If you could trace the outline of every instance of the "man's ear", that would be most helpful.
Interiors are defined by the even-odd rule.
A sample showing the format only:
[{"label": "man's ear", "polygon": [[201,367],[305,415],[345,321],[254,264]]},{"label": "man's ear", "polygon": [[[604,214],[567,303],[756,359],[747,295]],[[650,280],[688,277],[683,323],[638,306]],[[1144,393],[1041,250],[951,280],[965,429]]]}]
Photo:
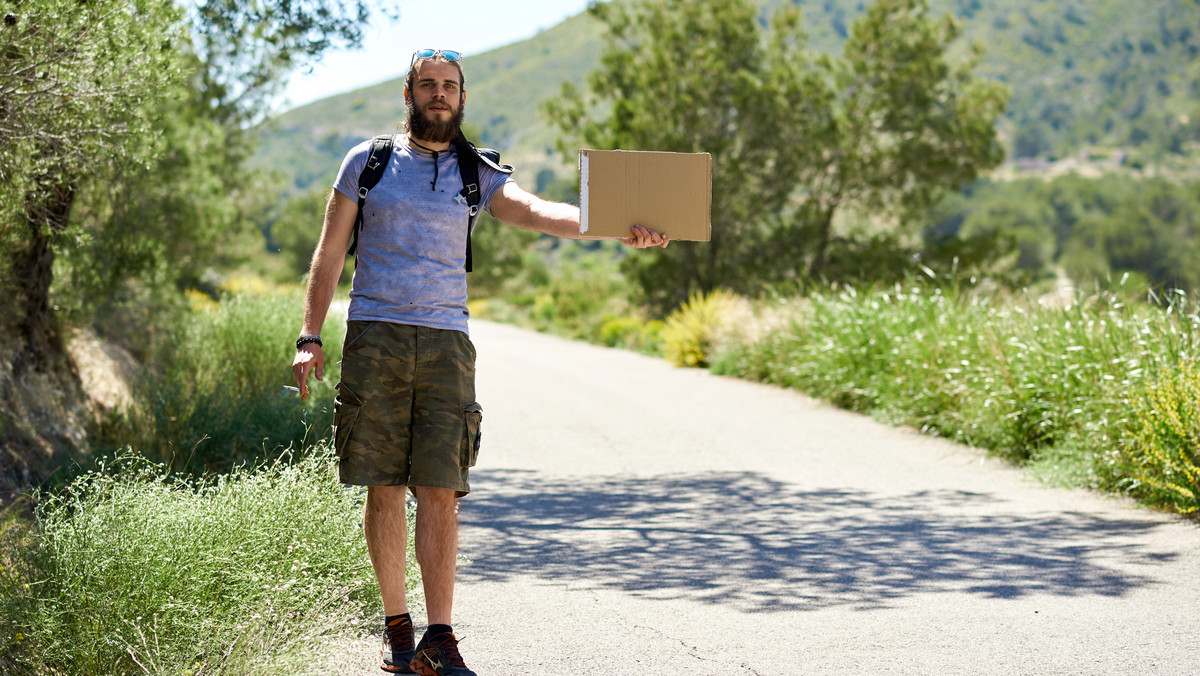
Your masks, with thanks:
[{"label": "man's ear", "polygon": [[403,91],[404,98],[407,104],[411,99],[409,90],[406,86]]}]

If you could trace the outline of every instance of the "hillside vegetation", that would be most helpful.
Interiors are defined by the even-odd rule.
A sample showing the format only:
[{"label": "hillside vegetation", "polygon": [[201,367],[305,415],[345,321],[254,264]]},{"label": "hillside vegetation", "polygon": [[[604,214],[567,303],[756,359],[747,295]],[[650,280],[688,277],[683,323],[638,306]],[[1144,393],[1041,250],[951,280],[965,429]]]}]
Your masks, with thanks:
[{"label": "hillside vegetation", "polygon": [[[934,12],[952,12],[965,22],[961,48],[976,40],[986,48],[980,74],[1008,84],[1012,97],[1000,127],[1011,158],[1058,158],[1099,148],[1120,149],[1119,158],[1132,151],[1135,163],[1158,162],[1196,153],[1200,127],[1200,3],[1195,0],[1149,0],[1140,4],[1115,0],[933,0]],[[518,180],[531,187],[538,172],[547,168],[563,171],[563,160],[551,150],[554,135],[538,111],[540,101],[558,96],[563,82],[581,85],[598,64],[602,43],[600,23],[582,14],[532,38],[466,59],[469,97],[467,119],[484,144],[501,149],[519,169]],[[282,114],[262,130],[262,144],[254,161],[257,167],[273,166],[283,171],[296,192],[327,183],[347,149],[364,138],[392,128],[404,117],[401,78],[310,104]],[[839,50],[853,21],[862,15],[868,3],[863,0],[798,0],[812,47],[829,53]],[[763,1],[764,18],[783,2]]]}]

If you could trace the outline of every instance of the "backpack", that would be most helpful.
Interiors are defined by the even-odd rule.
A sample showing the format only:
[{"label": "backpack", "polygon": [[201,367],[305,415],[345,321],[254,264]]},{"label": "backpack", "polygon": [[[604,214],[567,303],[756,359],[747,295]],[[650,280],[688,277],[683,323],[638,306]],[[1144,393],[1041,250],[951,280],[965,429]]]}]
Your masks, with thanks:
[{"label": "backpack", "polygon": [[[499,152],[488,148],[478,148],[464,137],[461,130],[451,144],[456,150],[460,175],[464,186],[456,198],[466,202],[469,208],[464,271],[472,272],[471,232],[476,222],[479,210],[480,192],[478,186],[478,166],[481,161],[493,170],[510,175],[514,170],[513,166],[499,163]],[[395,135],[380,135],[373,138],[369,156],[359,179],[358,206],[352,239],[347,255],[356,255],[358,234],[363,227],[363,210],[368,192],[377,185],[383,174],[390,159]]]}]

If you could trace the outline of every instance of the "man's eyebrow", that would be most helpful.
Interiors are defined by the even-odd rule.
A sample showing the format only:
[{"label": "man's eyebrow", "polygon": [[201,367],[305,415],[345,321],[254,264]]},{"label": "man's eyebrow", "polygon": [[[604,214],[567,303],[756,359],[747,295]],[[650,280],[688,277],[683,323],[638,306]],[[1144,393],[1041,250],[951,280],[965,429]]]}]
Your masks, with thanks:
[{"label": "man's eyebrow", "polygon": [[[424,78],[418,78],[415,83],[438,82],[437,78],[428,77]],[[455,85],[460,84],[456,79],[447,78],[442,80],[442,82],[447,83],[451,83]]]}]

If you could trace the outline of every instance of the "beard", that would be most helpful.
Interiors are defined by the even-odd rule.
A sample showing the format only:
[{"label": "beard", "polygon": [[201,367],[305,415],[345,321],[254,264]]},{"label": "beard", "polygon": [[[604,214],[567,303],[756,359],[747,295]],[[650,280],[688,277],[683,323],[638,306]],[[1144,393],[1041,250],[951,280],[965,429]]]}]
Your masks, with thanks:
[{"label": "beard", "polygon": [[415,102],[410,99],[407,102],[408,114],[406,125],[407,131],[415,138],[431,143],[447,143],[452,141],[459,133],[464,118],[465,104],[461,104],[449,120],[431,119],[427,117],[424,110],[417,111]]}]

